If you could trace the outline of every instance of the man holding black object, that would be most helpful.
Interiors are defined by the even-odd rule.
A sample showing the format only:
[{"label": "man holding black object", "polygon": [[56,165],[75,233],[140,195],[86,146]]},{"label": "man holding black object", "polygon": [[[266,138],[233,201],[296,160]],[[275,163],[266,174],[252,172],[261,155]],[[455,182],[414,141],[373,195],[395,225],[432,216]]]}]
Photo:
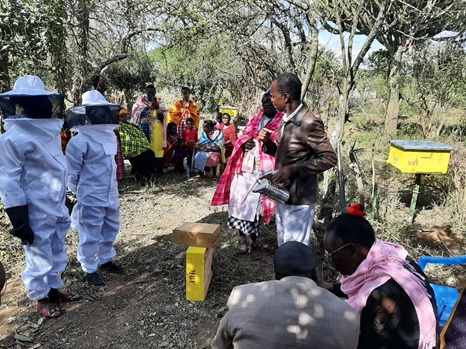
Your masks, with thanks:
[{"label": "man holding black object", "polygon": [[292,73],[284,73],[276,78],[271,85],[272,101],[276,109],[285,113],[281,124],[276,142],[269,139],[270,132],[265,128],[260,131],[259,138],[263,143],[263,151],[276,156],[275,167],[276,173],[271,180],[273,184],[282,184],[291,194],[286,204],[278,203],[276,211],[277,237],[279,246],[288,241],[297,241],[310,246],[311,233],[318,193],[317,175],[335,166],[337,162],[336,154],[326,134],[322,120],[312,113],[300,96],[302,84],[298,77]]}]

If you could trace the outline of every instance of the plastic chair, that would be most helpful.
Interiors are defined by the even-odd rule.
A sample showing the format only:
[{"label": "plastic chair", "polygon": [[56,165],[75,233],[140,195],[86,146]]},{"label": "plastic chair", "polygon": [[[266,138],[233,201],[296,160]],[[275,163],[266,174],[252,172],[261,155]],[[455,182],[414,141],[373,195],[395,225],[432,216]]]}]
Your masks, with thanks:
[{"label": "plastic chair", "polygon": [[[459,293],[457,289],[452,287],[445,286],[443,285],[431,284],[435,295],[437,304],[438,310],[439,323],[440,327],[444,327],[450,316],[459,297]],[[424,256],[420,257],[419,261],[419,265],[423,271],[427,264],[457,265],[462,264],[466,264],[466,255],[461,256],[453,257],[438,257]]]}]

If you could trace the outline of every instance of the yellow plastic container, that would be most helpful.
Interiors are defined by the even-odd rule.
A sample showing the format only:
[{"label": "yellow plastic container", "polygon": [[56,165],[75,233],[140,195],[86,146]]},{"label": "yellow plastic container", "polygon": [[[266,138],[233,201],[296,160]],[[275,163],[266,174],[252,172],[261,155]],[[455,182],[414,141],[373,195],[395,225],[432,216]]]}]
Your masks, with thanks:
[{"label": "yellow plastic container", "polygon": [[230,115],[231,117],[236,118],[238,114],[238,108],[232,106],[226,105],[222,105],[220,106],[219,107],[219,112],[223,114],[224,113],[226,113]]},{"label": "yellow plastic container", "polygon": [[391,140],[389,156],[387,162],[397,168],[404,173],[411,173],[422,174],[439,173],[443,174],[447,173],[450,157],[450,152],[454,150],[453,147],[440,143],[432,141],[418,141],[396,140]]},{"label": "yellow plastic container", "polygon": [[212,276],[212,266],[213,248],[197,247],[190,246],[187,251],[186,258],[186,299],[193,301],[204,301],[206,297]]}]

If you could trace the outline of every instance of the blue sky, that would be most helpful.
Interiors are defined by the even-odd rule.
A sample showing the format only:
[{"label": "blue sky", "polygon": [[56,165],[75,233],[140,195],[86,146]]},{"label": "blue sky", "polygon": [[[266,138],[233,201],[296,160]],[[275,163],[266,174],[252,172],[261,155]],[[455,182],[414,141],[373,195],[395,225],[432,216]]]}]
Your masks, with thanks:
[{"label": "blue sky", "polygon": [[[324,30],[319,33],[319,43],[323,46],[330,50],[334,51],[337,55],[337,56],[341,57],[341,52],[340,39],[338,35],[332,34]],[[362,46],[366,39],[366,35],[356,35],[354,39],[353,48],[353,58],[358,54]],[[384,47],[376,40],[375,40],[370,48],[369,52],[376,51]],[[345,38],[347,38],[349,34],[345,32]]]}]

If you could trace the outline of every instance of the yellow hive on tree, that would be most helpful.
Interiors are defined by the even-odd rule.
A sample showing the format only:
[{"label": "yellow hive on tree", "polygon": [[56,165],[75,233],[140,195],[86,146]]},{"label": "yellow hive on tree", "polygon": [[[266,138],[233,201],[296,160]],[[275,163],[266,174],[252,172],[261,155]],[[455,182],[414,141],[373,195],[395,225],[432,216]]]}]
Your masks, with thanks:
[{"label": "yellow hive on tree", "polygon": [[186,258],[186,299],[193,301],[204,301],[206,297],[212,276],[212,268],[213,248],[197,247],[190,246],[187,251]]}]

